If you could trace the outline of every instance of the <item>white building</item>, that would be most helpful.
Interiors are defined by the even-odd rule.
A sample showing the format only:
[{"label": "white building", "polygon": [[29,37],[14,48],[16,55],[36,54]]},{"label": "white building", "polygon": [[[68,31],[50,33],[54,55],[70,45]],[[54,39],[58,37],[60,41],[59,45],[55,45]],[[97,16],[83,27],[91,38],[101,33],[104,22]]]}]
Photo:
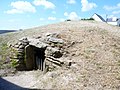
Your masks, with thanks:
[{"label": "white building", "polygon": [[96,14],[93,14],[91,18],[93,18],[95,21],[104,22],[106,21],[99,15],[95,13]]},{"label": "white building", "polygon": [[120,18],[114,17],[112,18],[107,18],[106,22],[109,24],[113,25],[120,26]]},{"label": "white building", "polygon": [[105,22],[112,25],[120,26],[120,18],[115,17],[109,18],[108,17],[105,21],[104,18],[101,18],[103,17],[99,15],[95,13],[94,13],[91,18],[92,18],[96,21],[103,22]]}]

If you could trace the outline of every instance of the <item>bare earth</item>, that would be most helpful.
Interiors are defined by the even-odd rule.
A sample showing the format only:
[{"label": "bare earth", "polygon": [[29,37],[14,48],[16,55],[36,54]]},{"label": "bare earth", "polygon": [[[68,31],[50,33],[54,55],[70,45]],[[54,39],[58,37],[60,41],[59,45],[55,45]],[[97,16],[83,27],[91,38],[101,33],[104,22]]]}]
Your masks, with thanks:
[{"label": "bare earth", "polygon": [[15,41],[20,38],[24,36],[33,37],[35,37],[43,35],[47,33],[51,33],[56,32],[54,33],[59,33],[61,38],[66,42],[64,48],[66,52],[64,54],[62,58],[59,58],[64,61],[69,61],[73,62],[71,66],[68,68],[61,68],[57,70],[45,73],[43,73],[39,70],[35,71],[19,72],[14,76],[9,76],[0,78],[0,90],[11,90],[32,89],[70,89],[91,90],[120,90],[120,36],[120,28],[118,27],[109,25],[105,23],[100,23],[93,21],[73,21],[69,22],[64,22],[56,24],[52,24],[47,26],[33,28],[18,33],[18,32],[8,37],[12,37],[10,43]]}]

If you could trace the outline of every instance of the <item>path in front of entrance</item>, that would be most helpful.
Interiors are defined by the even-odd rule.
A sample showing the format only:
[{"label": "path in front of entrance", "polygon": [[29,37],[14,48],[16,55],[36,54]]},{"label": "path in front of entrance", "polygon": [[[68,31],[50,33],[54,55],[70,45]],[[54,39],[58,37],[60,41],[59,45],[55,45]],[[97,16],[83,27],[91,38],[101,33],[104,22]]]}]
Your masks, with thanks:
[{"label": "path in front of entrance", "polygon": [[38,73],[38,71],[40,75],[41,72],[38,70],[37,72],[35,71],[19,72],[18,75],[13,76],[1,77],[0,80],[0,90],[25,90],[34,89],[38,89],[34,86],[37,82],[37,81],[36,77],[34,73]]}]

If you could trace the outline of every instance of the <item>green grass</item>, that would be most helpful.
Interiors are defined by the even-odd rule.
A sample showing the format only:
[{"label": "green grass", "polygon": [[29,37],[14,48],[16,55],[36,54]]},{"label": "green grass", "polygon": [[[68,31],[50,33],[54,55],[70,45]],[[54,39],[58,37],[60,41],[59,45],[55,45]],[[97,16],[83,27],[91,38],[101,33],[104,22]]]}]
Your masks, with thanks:
[{"label": "green grass", "polygon": [[13,59],[11,61],[11,66],[15,68],[19,65],[18,64],[17,60]]},{"label": "green grass", "polygon": [[9,58],[10,53],[10,49],[7,44],[8,40],[5,40],[7,39],[3,37],[5,36],[0,36],[0,58],[1,56],[0,61],[0,69],[3,69],[8,67],[9,68],[11,66],[9,62],[10,61]]},{"label": "green grass", "polygon": [[9,49],[6,43],[2,43],[0,46],[0,54],[2,58],[0,59],[5,60],[6,60],[6,57],[9,56]]}]

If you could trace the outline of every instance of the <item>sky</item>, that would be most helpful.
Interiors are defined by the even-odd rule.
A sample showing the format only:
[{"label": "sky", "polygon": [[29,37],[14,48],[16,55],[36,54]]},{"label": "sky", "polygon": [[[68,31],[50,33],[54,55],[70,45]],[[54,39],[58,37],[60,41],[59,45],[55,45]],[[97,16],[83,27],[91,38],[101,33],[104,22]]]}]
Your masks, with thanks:
[{"label": "sky", "polygon": [[120,0],[0,0],[0,30],[14,30],[25,29],[39,26],[48,24],[55,23],[63,21],[67,19],[78,20],[82,18],[89,18],[95,13],[96,13],[100,15],[104,18],[108,17],[116,17],[120,18]]}]

